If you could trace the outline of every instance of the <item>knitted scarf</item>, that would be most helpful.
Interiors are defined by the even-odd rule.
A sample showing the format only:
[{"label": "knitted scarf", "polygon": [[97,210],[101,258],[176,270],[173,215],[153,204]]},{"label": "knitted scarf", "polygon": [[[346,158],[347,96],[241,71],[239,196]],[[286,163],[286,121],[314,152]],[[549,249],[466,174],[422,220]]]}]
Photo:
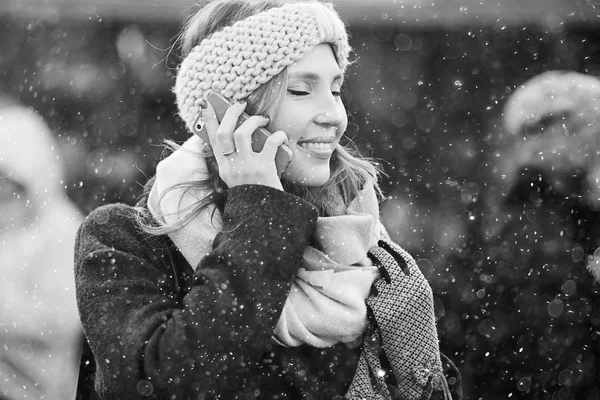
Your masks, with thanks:
[{"label": "knitted scarf", "polygon": [[[368,296],[372,284],[378,276],[378,270],[367,257],[368,250],[382,238],[387,238],[387,234],[379,220],[378,202],[372,185],[366,185],[361,194],[348,206],[344,215],[318,218],[312,246],[308,246],[303,256],[303,263],[298,271],[275,330],[274,336],[282,345],[291,346],[310,345],[314,347],[327,347],[340,342],[352,346],[359,344],[368,324],[365,300]],[[175,223],[185,216],[190,206],[206,195],[202,190],[168,189],[190,180],[206,179],[208,173],[204,159],[197,155],[204,143],[194,136],[179,149],[158,164],[156,178],[149,197],[148,208],[157,220],[169,224]],[[185,226],[168,235],[194,269],[202,258],[211,251],[213,239],[222,226],[221,215],[214,207],[209,207],[201,215]]]}]

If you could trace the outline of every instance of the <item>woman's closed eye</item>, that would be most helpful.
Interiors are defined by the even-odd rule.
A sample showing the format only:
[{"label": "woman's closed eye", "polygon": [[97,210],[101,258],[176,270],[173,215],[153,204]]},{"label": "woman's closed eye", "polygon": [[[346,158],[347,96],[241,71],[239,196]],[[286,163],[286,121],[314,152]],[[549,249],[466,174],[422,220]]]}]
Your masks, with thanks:
[{"label": "woman's closed eye", "polygon": [[297,90],[290,89],[286,90],[292,95],[297,96],[305,96],[309,94],[309,92],[301,90]]},{"label": "woman's closed eye", "polygon": [[[288,93],[294,96],[306,96],[310,94],[309,92],[300,90],[296,90],[288,89]],[[341,91],[339,90],[332,90],[331,93],[336,97],[340,97],[341,95]]]}]

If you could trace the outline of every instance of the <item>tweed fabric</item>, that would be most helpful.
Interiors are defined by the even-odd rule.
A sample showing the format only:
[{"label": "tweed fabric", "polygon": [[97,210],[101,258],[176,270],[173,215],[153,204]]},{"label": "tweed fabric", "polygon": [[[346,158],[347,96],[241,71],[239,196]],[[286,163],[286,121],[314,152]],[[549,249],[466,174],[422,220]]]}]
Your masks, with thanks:
[{"label": "tweed fabric", "polygon": [[375,289],[366,301],[369,311],[372,316],[372,323],[366,335],[356,374],[347,395],[349,399],[389,399],[393,398],[384,381],[380,359],[381,350],[390,362],[397,385],[394,389],[394,398],[405,399],[416,399],[429,398],[434,390],[442,391],[446,399],[451,398],[450,391],[443,373],[435,321],[432,290],[413,259],[404,249],[390,241],[380,240],[377,247],[370,249],[369,255],[376,265],[380,266],[381,278],[374,283]]},{"label": "tweed fabric", "polygon": [[391,400],[391,395],[384,378],[383,370],[380,360],[380,355],[382,351],[380,333],[377,327],[373,324],[371,324],[364,336],[361,352],[355,374],[353,380],[349,389],[345,396],[349,400]]},{"label": "tweed fabric", "polygon": [[230,101],[234,102],[247,98],[252,92],[304,56],[307,52],[320,43],[331,43],[340,68],[344,72],[347,65],[350,48],[344,24],[331,5],[317,2],[289,3],[288,4],[256,14],[214,33],[200,42],[181,63],[174,88],[180,115],[190,130],[195,119],[199,113],[206,93],[210,90],[219,92]]}]

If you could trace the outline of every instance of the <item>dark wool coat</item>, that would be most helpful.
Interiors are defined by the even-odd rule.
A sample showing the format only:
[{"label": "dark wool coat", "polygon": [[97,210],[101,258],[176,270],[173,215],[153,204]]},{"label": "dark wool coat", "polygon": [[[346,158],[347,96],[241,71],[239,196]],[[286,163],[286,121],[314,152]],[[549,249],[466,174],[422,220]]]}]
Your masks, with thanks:
[{"label": "dark wool coat", "polygon": [[[75,272],[78,304],[84,329],[96,364],[95,389],[104,399],[254,399],[330,399],[345,393],[354,375],[360,348],[351,349],[342,344],[323,349],[306,346],[287,348],[275,344],[272,335],[297,270],[302,263],[303,253],[316,226],[317,212],[310,204],[294,196],[263,186],[246,185],[230,189],[223,214],[224,229],[216,236],[212,252],[202,260],[195,272],[166,236],[153,236],[143,232],[136,221],[134,208],[120,204],[103,206],[92,212],[79,230],[75,254]],[[148,210],[141,211],[151,221]]]}]

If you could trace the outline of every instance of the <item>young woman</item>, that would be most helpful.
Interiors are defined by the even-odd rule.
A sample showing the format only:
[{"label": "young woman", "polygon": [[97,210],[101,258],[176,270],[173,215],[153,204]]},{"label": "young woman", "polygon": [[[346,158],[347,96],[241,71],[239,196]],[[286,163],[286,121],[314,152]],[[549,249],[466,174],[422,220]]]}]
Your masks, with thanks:
[{"label": "young woman", "polygon": [[[378,399],[460,398],[461,389],[457,369],[439,353],[430,288],[412,258],[390,240],[378,218],[377,170],[372,162],[350,152],[340,143],[348,121],[340,95],[350,50],[344,24],[331,5],[313,1],[294,2],[279,0],[248,1],[218,0],[207,5],[190,20],[182,36],[184,60],[178,71],[175,89],[180,114],[190,130],[206,129],[209,143],[194,136],[158,164],[156,176],[148,183],[149,196],[135,208],[117,204],[96,209],[81,227],[76,248],[76,279],[79,310],[96,366],[95,388],[104,399],[138,398],[177,399],[326,399],[336,397]],[[219,124],[213,105],[205,99],[210,91],[218,92],[232,103]],[[260,152],[252,151],[251,134],[262,126],[273,132]],[[292,160],[280,176],[274,159],[280,146],[286,146],[292,151]],[[244,110],[251,116],[238,127],[237,122]]]}]

